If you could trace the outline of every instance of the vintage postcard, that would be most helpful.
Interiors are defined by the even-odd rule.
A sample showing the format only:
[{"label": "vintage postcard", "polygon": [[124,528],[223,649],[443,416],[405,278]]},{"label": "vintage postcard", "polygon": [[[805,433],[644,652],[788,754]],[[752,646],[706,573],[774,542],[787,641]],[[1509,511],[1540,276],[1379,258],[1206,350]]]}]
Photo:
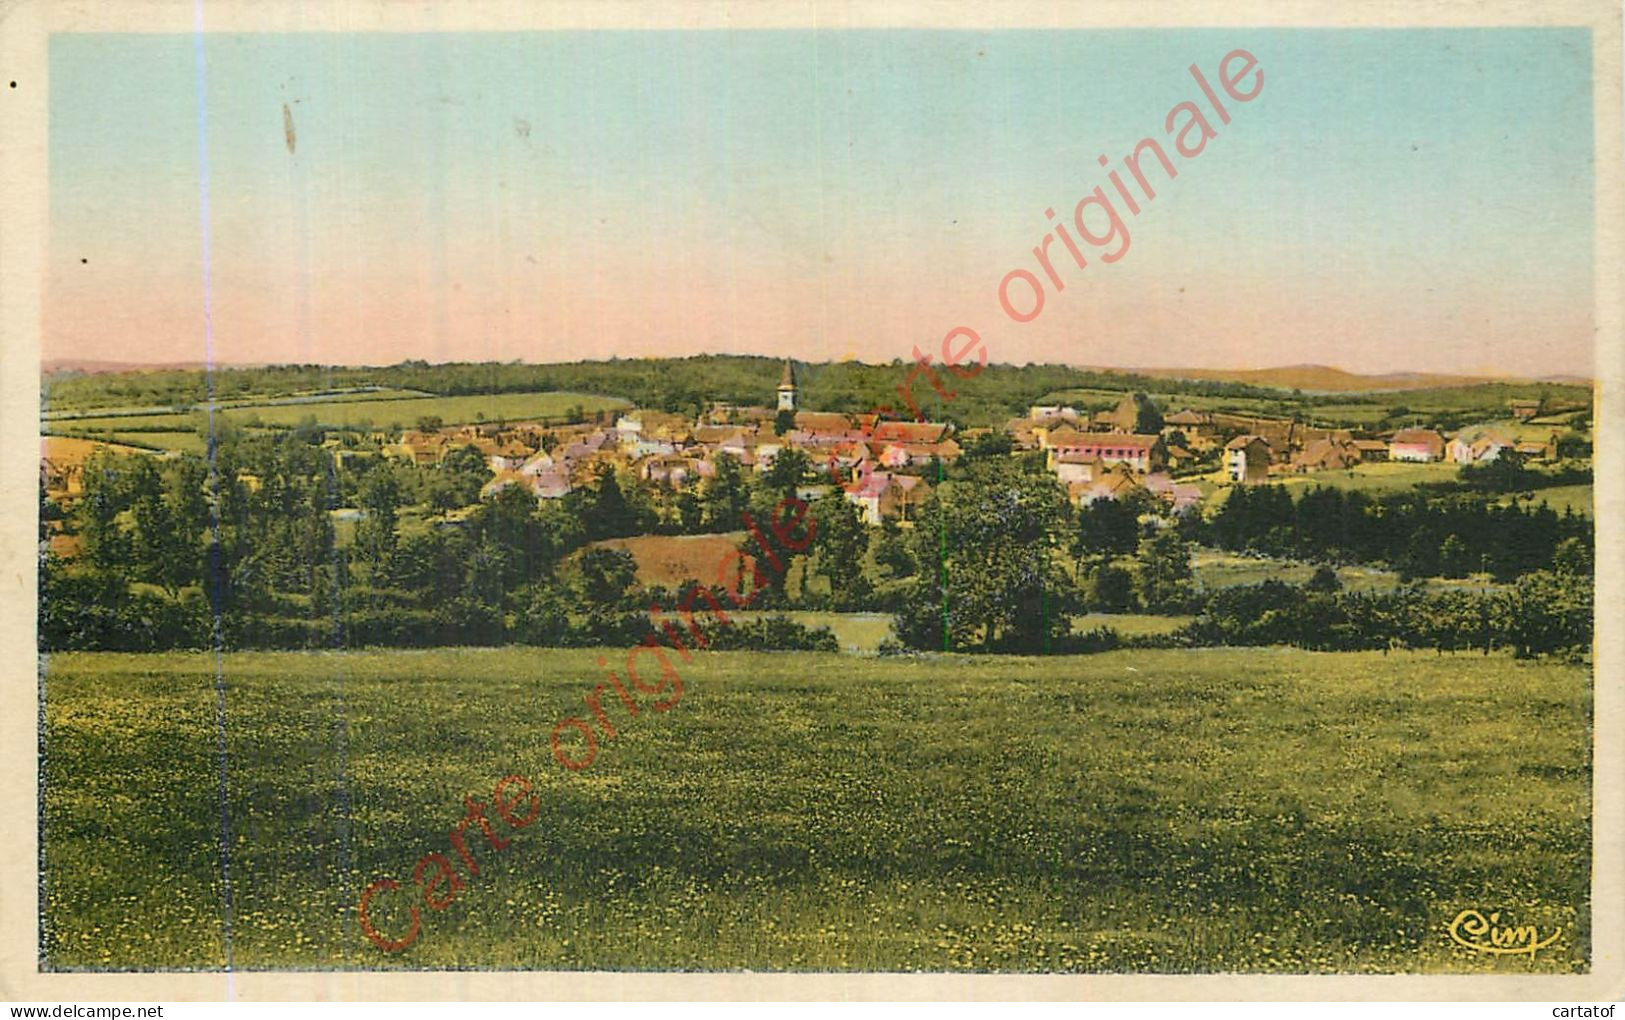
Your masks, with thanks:
[{"label": "vintage postcard", "polygon": [[1613,999],[1621,990],[1619,12],[1606,4],[1243,5],[195,3],[0,7],[7,544],[3,997],[12,1000],[463,997],[768,997]]}]

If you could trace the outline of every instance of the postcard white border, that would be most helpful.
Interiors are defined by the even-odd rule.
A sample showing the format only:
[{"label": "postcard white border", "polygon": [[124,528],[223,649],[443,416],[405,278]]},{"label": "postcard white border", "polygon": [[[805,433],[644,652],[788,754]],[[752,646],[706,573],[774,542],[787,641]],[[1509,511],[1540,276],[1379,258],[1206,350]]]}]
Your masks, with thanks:
[{"label": "postcard white border", "polygon": [[1587,975],[1357,976],[1257,976],[979,975],[504,972],[280,972],[101,974],[39,972],[37,932],[37,685],[35,631],[37,473],[41,285],[46,227],[46,40],[54,32],[194,32],[198,13],[191,3],[22,0],[0,5],[0,449],[21,452],[0,470],[0,647],[4,647],[4,711],[0,711],[0,800],[9,838],[0,859],[0,1001],[364,1000],[687,999],[1161,1000],[1617,1000],[1625,995],[1625,796],[1625,691],[1619,609],[1625,600],[1620,521],[1625,520],[1625,473],[1620,470],[1625,343],[1622,333],[1622,219],[1621,10],[1605,2],[1195,2],[943,2],[623,2],[393,2],[389,0],[202,2],[203,31],[487,31],[577,28],[960,27],[1369,27],[1578,26],[1592,29],[1596,186],[1596,508],[1598,550],[1594,776],[1593,970]]}]

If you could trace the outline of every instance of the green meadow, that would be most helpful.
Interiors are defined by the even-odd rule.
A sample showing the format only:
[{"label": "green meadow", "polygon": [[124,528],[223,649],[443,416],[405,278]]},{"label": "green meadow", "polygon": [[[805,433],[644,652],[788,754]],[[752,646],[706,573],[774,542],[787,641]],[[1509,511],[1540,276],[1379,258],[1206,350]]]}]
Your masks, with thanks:
[{"label": "green meadow", "polygon": [[1379,461],[1359,464],[1343,471],[1322,471],[1274,476],[1269,480],[1291,488],[1299,487],[1310,488],[1321,486],[1374,494],[1409,490],[1419,483],[1456,481],[1459,477],[1459,465],[1449,462],[1420,463],[1397,461]]},{"label": "green meadow", "polygon": [[[236,408],[287,405],[309,405],[356,401],[391,400],[436,396],[426,391],[384,387],[330,389],[325,391],[237,397],[217,400],[214,406],[220,410]],[[42,396],[43,418],[58,421],[78,419],[126,416],[145,416],[175,410],[159,401],[146,405],[110,406],[93,403],[64,403],[57,398],[55,387],[47,383]]]},{"label": "green meadow", "polygon": [[91,432],[82,432],[70,428],[59,431],[52,427],[48,434],[99,440],[147,450],[174,451],[203,455],[208,451],[204,436],[196,431],[124,431],[116,429],[102,429]]},{"label": "green meadow", "polygon": [[[1589,967],[1590,679],[1587,667],[1480,655],[1317,653],[1279,649],[1127,651],[1068,658],[700,653],[680,668],[683,698],[664,713],[647,694],[635,719],[606,691],[604,707],[618,731],[587,769],[569,773],[551,758],[548,734],[564,716],[590,717],[582,697],[602,681],[594,650],[504,649],[412,652],[234,653],[223,657],[226,790],[221,812],[215,657],[209,654],[52,654],[44,668],[41,960],[46,970],[220,968],[235,968],[453,968],[1143,972],[1574,972]],[[506,850],[467,828],[477,875],[458,862],[462,887],[443,910],[418,901],[413,865],[432,851],[459,861],[448,839],[469,795],[488,802],[497,780],[523,774],[540,800],[537,821],[516,830],[486,809]],[[1483,955],[1448,938],[1450,921],[1470,907],[1559,936],[1535,956]],[[422,927],[409,948],[387,955],[363,936],[355,908],[362,889],[384,877],[400,883],[372,901],[371,920],[390,938],[405,938],[416,902]]]},{"label": "green meadow", "polygon": [[[587,413],[630,406],[626,400],[590,394],[551,391],[442,397],[427,394],[407,397],[372,393],[333,400],[290,403],[225,405],[216,414],[242,427],[291,428],[310,418],[326,428],[413,428],[421,417],[435,416],[447,425],[504,420],[565,420],[577,405]],[[199,428],[206,420],[202,411],[178,412],[160,410],[145,414],[126,413],[97,417],[75,417],[45,420],[41,428],[48,433],[118,441],[167,449],[202,450]]]},{"label": "green meadow", "polygon": [[[1317,564],[1302,561],[1240,554],[1203,547],[1195,552],[1192,561],[1196,579],[1202,587],[1209,590],[1243,585],[1254,585],[1273,580],[1289,584],[1304,585],[1315,575]],[[1373,566],[1354,564],[1334,567],[1342,588],[1352,591],[1371,592],[1392,591],[1399,583],[1399,575],[1394,571]],[[1487,590],[1497,586],[1485,574],[1460,578],[1429,577],[1418,581],[1426,590],[1435,592],[1459,589]],[[1097,617],[1103,625],[1114,626],[1124,635],[1135,633],[1154,633],[1159,631],[1118,626],[1116,621],[1133,618],[1108,614]],[[1148,620],[1167,621],[1177,618],[1165,617],[1144,617]],[[1161,629],[1173,629],[1173,624]]]},{"label": "green meadow", "polygon": [[1545,503],[1557,512],[1562,513],[1572,509],[1575,513],[1593,517],[1595,513],[1595,502],[1594,487],[1588,483],[1579,485],[1558,486],[1542,489],[1534,490],[1529,501],[1535,504]]}]

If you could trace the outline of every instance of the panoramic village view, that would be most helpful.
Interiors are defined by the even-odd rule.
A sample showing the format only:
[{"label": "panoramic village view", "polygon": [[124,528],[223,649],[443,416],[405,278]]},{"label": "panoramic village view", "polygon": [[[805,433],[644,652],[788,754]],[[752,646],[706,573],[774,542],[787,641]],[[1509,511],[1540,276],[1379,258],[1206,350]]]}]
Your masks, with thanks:
[{"label": "panoramic village view", "polygon": [[[1124,374],[1009,368],[1002,390],[1031,389],[1027,376],[1079,375],[1098,385],[1040,393],[1022,414],[977,425],[805,407],[791,360],[757,404],[697,399],[682,377],[764,375],[760,358],[619,365],[630,389],[662,389],[662,410],[603,393],[514,392],[448,397],[381,385],[236,397],[196,406],[47,409],[41,461],[41,528],[47,584],[41,619],[44,647],[143,650],[210,646],[216,635],[234,647],[334,648],[358,644],[600,644],[642,640],[650,603],[692,614],[725,605],[783,612],[728,639],[857,652],[1098,650],[1127,640],[1180,645],[1274,643],[1337,649],[1416,647],[1580,654],[1590,648],[1589,594],[1574,586],[1591,575],[1589,393],[1576,384],[1486,384],[1333,395],[1212,381],[1167,379],[1157,399],[1138,389],[1160,380]],[[182,393],[207,381],[203,372],[60,375],[55,386],[67,400]],[[400,366],[379,373],[465,387],[469,376],[502,377],[503,366]],[[323,369],[242,370],[242,387],[295,387]],[[770,539],[755,522],[784,518],[790,503],[801,507],[803,537]],[[1330,599],[1316,617],[1287,581]],[[1312,367],[1295,370],[1348,384],[1359,377]],[[802,367],[801,375],[854,371],[840,365]],[[376,419],[417,412],[413,425]]]},{"label": "panoramic village view", "polygon": [[[55,967],[221,965],[219,818],[212,798],[165,810],[188,784],[214,782],[213,688],[224,682],[236,966],[463,965],[1058,970],[1418,970],[1507,966],[1454,940],[1445,926],[1511,887],[1527,924],[1585,938],[1592,548],[1590,392],[1575,383],[1430,382],[1381,393],[995,364],[981,393],[924,422],[871,413],[904,367],[702,357],[542,366],[453,365],[50,374],[41,464],[41,640],[54,712],[47,725],[45,960]],[[411,865],[475,790],[522,772],[546,824],[483,845],[439,878]],[[1251,375],[1347,387],[1361,377],[1306,367]],[[119,877],[84,865],[92,843],[141,864]],[[1517,965],[1577,968],[1585,955],[1548,952]],[[659,684],[634,654],[660,641]]]},{"label": "panoramic village view", "polygon": [[1591,936],[1595,364],[1590,45],[1586,30],[1059,29],[63,34],[50,42],[50,216],[42,295],[39,442],[39,963],[48,971],[438,970],[1288,974],[1588,972]]}]

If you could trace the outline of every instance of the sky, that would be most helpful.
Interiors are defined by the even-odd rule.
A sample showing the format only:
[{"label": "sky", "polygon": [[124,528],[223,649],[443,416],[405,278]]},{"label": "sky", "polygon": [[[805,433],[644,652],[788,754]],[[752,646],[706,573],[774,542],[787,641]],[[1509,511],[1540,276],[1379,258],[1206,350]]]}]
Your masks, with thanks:
[{"label": "sky", "polygon": [[[55,35],[50,42],[50,210],[44,326],[46,359],[386,364],[406,359],[547,361],[730,352],[883,362],[935,351],[953,327],[976,329],[991,360],[1104,366],[1245,368],[1319,362],[1361,372],[1428,371],[1493,375],[1592,374],[1593,242],[1591,43],[1586,29],[1346,30],[1232,28],[1195,30],[828,30],[365,34]],[[1131,242],[1115,262],[1080,238],[1071,214],[1098,185],[1122,218]],[[1179,156],[1165,118],[1184,101],[1195,102],[1214,132],[1195,156]],[[1000,305],[1001,279],[1020,268],[1047,290],[1040,314],[1019,322]],[[1236,48],[1256,56],[1263,87],[1245,104],[1224,94],[1219,63]],[[1155,201],[1140,193],[1122,159],[1148,136],[1168,150],[1178,177],[1143,159]],[[1199,66],[1231,119],[1221,123],[1188,68]],[[1051,209],[1080,246],[1081,269],[1052,234]],[[1142,204],[1132,216],[1106,176],[1114,170]],[[1020,315],[1034,302],[1020,278],[1006,292]],[[1032,253],[1046,238],[1060,289]],[[1105,210],[1089,208],[1084,224],[1104,237]]]}]

